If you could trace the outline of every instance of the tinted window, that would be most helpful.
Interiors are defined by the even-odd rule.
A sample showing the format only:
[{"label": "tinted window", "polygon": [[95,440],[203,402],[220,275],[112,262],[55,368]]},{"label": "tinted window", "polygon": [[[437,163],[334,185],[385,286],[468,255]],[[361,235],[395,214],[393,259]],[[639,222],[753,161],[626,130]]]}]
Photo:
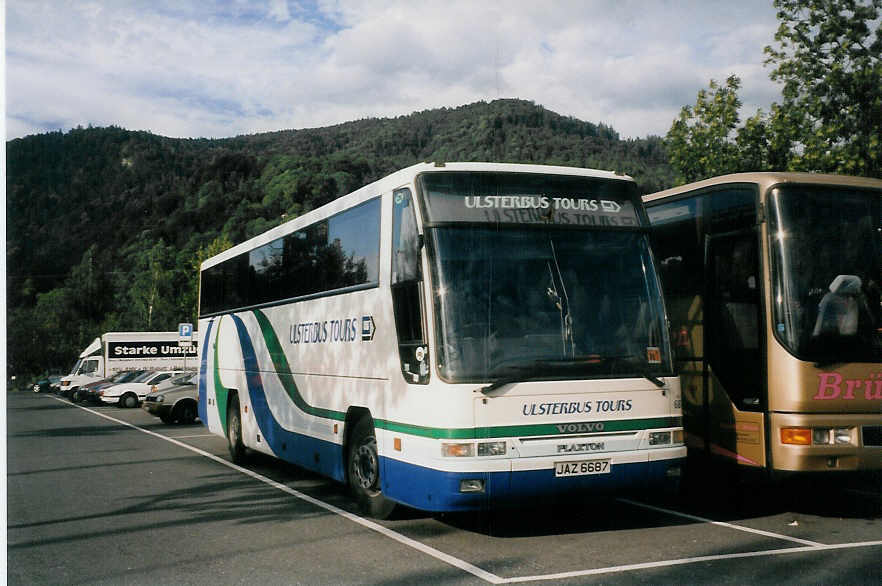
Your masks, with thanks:
[{"label": "tinted window", "polygon": [[379,243],[380,235],[380,199],[376,198],[207,269],[202,274],[201,311],[203,315],[343,289],[348,287],[378,282]]}]

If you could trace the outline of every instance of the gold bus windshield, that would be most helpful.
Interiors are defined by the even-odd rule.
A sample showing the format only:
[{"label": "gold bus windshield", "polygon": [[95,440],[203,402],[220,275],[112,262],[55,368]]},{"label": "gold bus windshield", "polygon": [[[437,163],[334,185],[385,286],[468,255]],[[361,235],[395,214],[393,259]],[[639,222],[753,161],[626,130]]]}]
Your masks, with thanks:
[{"label": "gold bus windshield", "polygon": [[773,325],[777,339],[797,358],[822,363],[847,362],[882,362],[882,311],[880,293],[882,282],[882,222],[879,215],[882,192],[831,186],[789,185],[774,189],[769,200],[769,235],[772,253],[772,275]]}]

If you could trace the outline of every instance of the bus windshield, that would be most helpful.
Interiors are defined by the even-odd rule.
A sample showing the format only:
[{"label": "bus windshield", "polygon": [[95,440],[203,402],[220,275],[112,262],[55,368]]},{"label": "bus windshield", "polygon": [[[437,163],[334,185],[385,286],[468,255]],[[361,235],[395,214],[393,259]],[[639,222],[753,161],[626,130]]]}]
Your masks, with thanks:
[{"label": "bus windshield", "polygon": [[471,382],[515,377],[553,379],[646,376],[671,372],[670,358],[663,335],[663,310],[645,233],[634,231],[575,230],[551,226],[542,228],[505,225],[443,226],[429,230],[433,251],[432,272],[436,289],[435,306],[440,375],[449,382]]},{"label": "bus windshield", "polygon": [[786,186],[773,190],[770,200],[770,234],[772,257],[775,334],[788,350],[798,358],[823,363],[840,362],[882,362],[882,312],[880,306],[880,286],[882,280],[882,250],[880,211],[881,192],[832,187]]}]

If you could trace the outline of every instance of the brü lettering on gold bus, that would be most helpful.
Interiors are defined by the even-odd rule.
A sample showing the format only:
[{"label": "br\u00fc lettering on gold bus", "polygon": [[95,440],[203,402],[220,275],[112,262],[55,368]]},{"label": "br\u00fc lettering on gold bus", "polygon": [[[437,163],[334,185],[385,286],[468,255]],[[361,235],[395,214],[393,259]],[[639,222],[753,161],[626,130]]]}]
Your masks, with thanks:
[{"label": "br\u00fc lettering on gold bus", "polygon": [[818,375],[819,381],[817,393],[812,399],[817,400],[845,399],[850,400],[862,395],[866,400],[882,400],[882,373],[873,374],[866,379],[845,379],[838,373],[822,373]]}]

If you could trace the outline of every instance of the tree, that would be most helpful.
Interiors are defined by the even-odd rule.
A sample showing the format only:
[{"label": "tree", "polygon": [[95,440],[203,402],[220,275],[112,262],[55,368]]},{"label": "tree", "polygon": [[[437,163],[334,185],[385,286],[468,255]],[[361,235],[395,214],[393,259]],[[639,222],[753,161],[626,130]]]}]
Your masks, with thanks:
[{"label": "tree", "polygon": [[771,79],[782,83],[783,103],[771,121],[777,142],[787,146],[790,169],[797,170],[837,172],[847,174],[882,177],[882,45],[881,0],[774,0],[780,25],[775,36],[775,46],[765,46],[766,64],[774,67],[770,75]]},{"label": "tree", "polygon": [[769,115],[760,110],[740,127],[738,118],[740,79],[730,75],[724,87],[711,80],[710,91],[700,89],[695,107],[684,106],[664,141],[680,183],[731,172],[775,169],[782,170],[815,171],[882,177],[882,18],[882,0],[775,0],[780,24],[775,37],[776,46],[766,46],[766,65],[772,65],[771,79],[782,83],[783,104],[773,103]]},{"label": "tree", "polygon": [[[739,145],[736,131],[739,121],[738,109],[742,106],[736,92],[741,88],[740,78],[731,74],[723,87],[711,79],[708,90],[699,90],[695,106],[684,106],[666,136],[665,144],[679,183],[686,183],[713,176],[739,171],[742,163],[741,149],[746,145]],[[763,134],[757,127],[763,125],[761,118],[757,118],[749,127],[749,132],[754,136]],[[749,136],[745,133],[742,143],[748,142]]]}]

